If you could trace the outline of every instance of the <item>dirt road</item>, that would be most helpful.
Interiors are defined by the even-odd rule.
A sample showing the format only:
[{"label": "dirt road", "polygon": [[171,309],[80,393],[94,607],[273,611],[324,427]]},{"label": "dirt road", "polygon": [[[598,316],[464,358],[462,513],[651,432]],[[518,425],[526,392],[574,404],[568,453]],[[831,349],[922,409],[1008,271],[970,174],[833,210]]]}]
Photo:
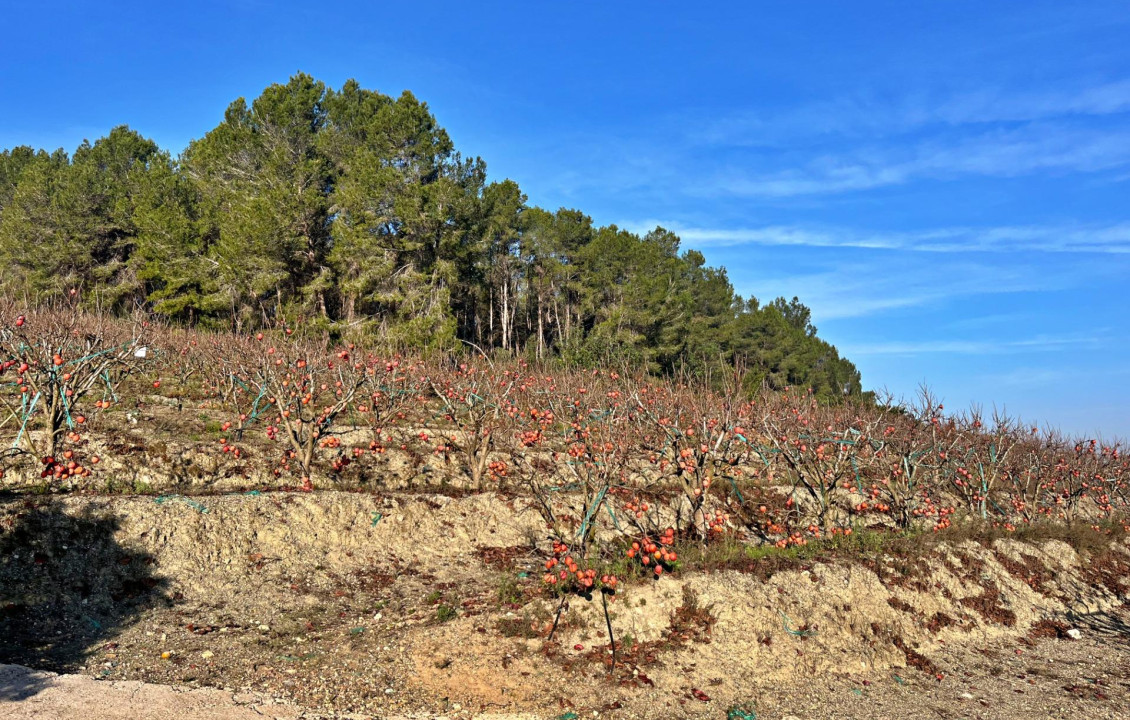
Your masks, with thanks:
[{"label": "dirt road", "polygon": [[[256,693],[233,693],[215,689],[193,689],[130,681],[100,681],[84,675],[63,675],[33,670],[17,665],[0,665],[0,718],[15,720],[240,720],[349,720],[372,717],[367,715],[329,715],[308,710]],[[536,720],[535,716],[524,714],[481,714],[473,716],[477,720]],[[387,720],[418,720],[410,716],[387,716]]]}]

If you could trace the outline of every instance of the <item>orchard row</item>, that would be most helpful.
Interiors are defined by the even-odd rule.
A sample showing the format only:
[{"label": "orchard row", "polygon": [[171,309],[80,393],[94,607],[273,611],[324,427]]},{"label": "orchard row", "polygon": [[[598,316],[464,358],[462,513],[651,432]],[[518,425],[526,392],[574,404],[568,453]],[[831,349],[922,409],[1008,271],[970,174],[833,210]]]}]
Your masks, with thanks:
[{"label": "orchard row", "polygon": [[546,565],[546,583],[587,589],[616,586],[616,577],[594,571],[589,559],[607,556],[610,543],[627,559],[657,576],[677,566],[674,537],[707,543],[724,536],[785,546],[866,526],[941,529],[970,517],[1010,528],[1043,520],[1120,520],[1127,504],[1128,460],[1119,445],[1088,438],[1068,439],[999,415],[987,419],[975,411],[950,413],[926,391],[911,405],[860,402],[826,406],[804,391],[747,395],[740,373],[703,380],[656,379],[624,369],[566,370],[470,355],[458,359],[387,356],[377,348],[310,340],[289,329],[251,335],[173,329],[143,317],[125,321],[88,313],[72,305],[30,310],[8,302],[0,307],[0,472],[34,472],[63,488],[93,477],[102,459],[89,450],[105,415],[116,407],[137,402],[137,387],[226,414],[216,452],[241,456],[248,444],[274,449],[255,456],[283,481],[307,491],[399,451],[440,458],[457,483],[471,490],[498,490],[530,497],[559,545]]}]

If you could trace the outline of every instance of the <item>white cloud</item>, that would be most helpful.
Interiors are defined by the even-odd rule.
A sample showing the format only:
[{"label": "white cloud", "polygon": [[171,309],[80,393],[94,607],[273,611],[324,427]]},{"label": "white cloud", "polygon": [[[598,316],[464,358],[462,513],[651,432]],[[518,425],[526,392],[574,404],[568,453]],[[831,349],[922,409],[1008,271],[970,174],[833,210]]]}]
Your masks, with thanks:
[{"label": "white cloud", "polygon": [[744,276],[740,268],[732,269],[733,280],[738,292],[745,296],[752,295],[764,300],[780,296],[791,297],[797,294],[812,311],[818,327],[822,321],[862,317],[890,311],[941,303],[951,298],[1045,291],[1068,287],[1078,281],[1072,273],[1062,272],[1053,277],[1029,267],[1016,264],[1002,268],[967,262],[938,262],[924,263],[903,258],[893,258],[885,263],[840,263],[825,271],[784,276],[771,273],[757,277]]},{"label": "white cloud", "polygon": [[983,90],[958,96],[938,106],[933,116],[949,124],[1021,121],[1080,115],[1101,116],[1130,112],[1130,79],[1126,79],[1085,87],[1072,91],[1065,90],[1010,93],[999,90]]},{"label": "white cloud", "polygon": [[[1098,336],[1078,335],[1063,336],[1041,336],[1017,340],[950,339],[918,341],[897,341],[870,343],[844,344],[841,349],[847,356],[894,355],[908,356],[930,354],[962,354],[967,355],[1006,354],[1039,351],[1058,351],[1085,348],[1092,349],[1101,345],[1104,339]],[[1010,378],[1010,382],[1031,382],[1035,375],[1029,372],[1025,377],[1018,373]]]},{"label": "white cloud", "polygon": [[1090,173],[1130,166],[1130,131],[1041,125],[1012,130],[985,132],[959,140],[933,140],[896,148],[888,147],[864,148],[833,156],[824,156],[808,161],[803,168],[752,174],[732,168],[715,174],[712,179],[687,190],[694,194],[722,193],[742,197],[786,197],[849,192],[899,185],[921,179],[947,179],[963,176],[1016,177],[1045,171]]},{"label": "white cloud", "polygon": [[947,96],[912,94],[893,101],[863,94],[829,100],[775,112],[744,111],[705,122],[681,119],[681,127],[692,127],[691,141],[728,146],[792,146],[802,139],[816,140],[830,136],[855,137],[876,137],[914,132],[924,129],[1000,123],[1017,123],[1085,117],[1097,118],[1130,112],[1130,78],[1079,87],[1029,91],[1012,91],[1001,88],[980,88],[974,91],[953,93]]},{"label": "white cloud", "polygon": [[849,97],[770,112],[748,113],[704,121],[701,109],[626,127],[559,131],[537,138],[499,140],[502,148],[492,152],[492,169],[521,180],[539,202],[570,202],[588,191],[643,194],[656,204],[679,198],[790,198],[850,193],[909,184],[917,180],[968,177],[1013,177],[1052,172],[1125,174],[1130,165],[1130,129],[1117,118],[1130,111],[1130,80],[1117,80],[1069,90],[1018,92],[984,90],[941,97],[917,95],[894,100],[884,97]]},{"label": "white cloud", "polygon": [[773,225],[749,228],[714,228],[687,226],[677,222],[647,221],[626,223],[625,226],[644,232],[659,224],[678,234],[686,245],[699,248],[745,246],[781,246],[896,250],[929,253],[963,253],[1014,252],[1130,254],[1130,222],[1110,224],[1077,224],[968,227],[946,227],[904,232],[877,232],[848,228],[784,225]]}]

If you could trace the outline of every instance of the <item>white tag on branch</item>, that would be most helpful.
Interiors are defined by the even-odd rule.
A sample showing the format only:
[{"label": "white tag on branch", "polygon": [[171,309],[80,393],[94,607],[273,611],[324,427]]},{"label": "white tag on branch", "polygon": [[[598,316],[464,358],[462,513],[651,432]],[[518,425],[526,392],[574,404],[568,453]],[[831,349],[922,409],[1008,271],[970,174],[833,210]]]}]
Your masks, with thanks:
[{"label": "white tag on branch", "polygon": [[136,350],[133,354],[134,357],[139,358],[145,358],[147,355],[147,350],[148,350],[146,346],[142,346]]}]

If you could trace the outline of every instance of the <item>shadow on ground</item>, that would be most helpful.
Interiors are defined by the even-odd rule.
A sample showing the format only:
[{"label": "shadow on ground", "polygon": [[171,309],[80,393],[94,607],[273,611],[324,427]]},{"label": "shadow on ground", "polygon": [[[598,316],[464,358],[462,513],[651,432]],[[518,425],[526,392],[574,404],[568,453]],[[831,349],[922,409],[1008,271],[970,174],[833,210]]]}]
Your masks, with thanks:
[{"label": "shadow on ground", "polygon": [[1090,631],[1103,643],[1120,645],[1124,648],[1130,648],[1130,624],[1127,609],[1123,606],[1111,612],[1103,612],[1074,615],[1070,618],[1085,632]]},{"label": "shadow on ground", "polygon": [[0,703],[7,702],[17,702],[28,699],[51,685],[54,676],[43,672],[13,665],[0,665]]},{"label": "shadow on ground", "polygon": [[[169,602],[166,592],[167,581],[154,573],[154,557],[119,544],[115,538],[120,522],[110,509],[94,507],[76,514],[68,513],[60,501],[40,498],[0,499],[0,663],[11,663],[58,672],[80,671],[94,653],[100,653],[115,635],[148,608]],[[0,701],[27,699],[51,682],[48,675],[8,671],[0,673]]]}]

